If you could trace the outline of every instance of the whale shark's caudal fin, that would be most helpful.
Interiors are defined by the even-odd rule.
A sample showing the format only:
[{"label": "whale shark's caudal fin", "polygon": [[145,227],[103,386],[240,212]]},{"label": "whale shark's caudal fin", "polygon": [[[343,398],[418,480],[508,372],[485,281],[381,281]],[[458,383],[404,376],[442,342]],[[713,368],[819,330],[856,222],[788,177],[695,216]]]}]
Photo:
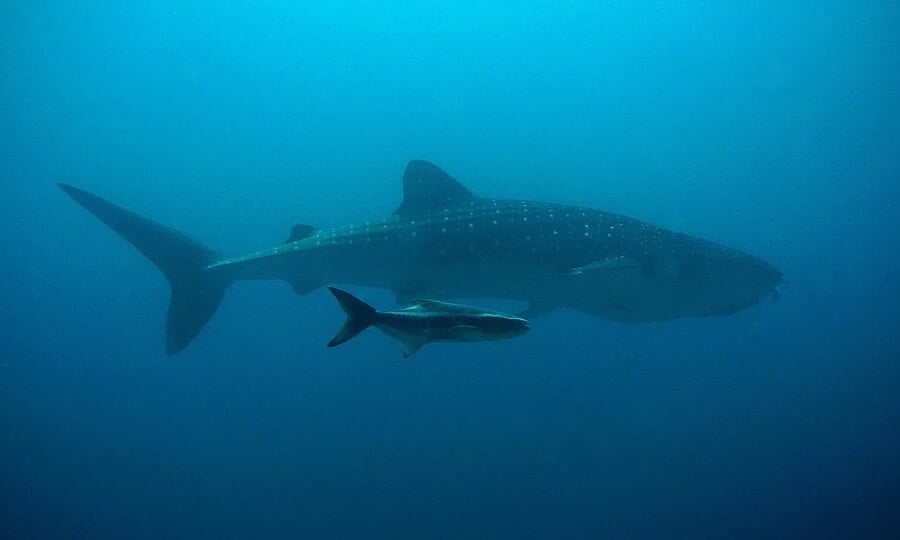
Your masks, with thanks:
[{"label": "whale shark's caudal fin", "polygon": [[216,310],[229,283],[225,276],[205,269],[216,257],[215,252],[172,229],[117,206],[101,198],[66,184],[59,184],[60,188],[79,204],[90,212],[130,243],[161,270],[170,283],[171,297],[167,315],[166,336],[166,351],[169,356],[180,351],[193,340]]},{"label": "whale shark's caudal fin", "polygon": [[333,287],[328,287],[328,289],[335,298],[347,316],[347,318],[342,328],[326,346],[333,347],[341,344],[351,339],[372,325],[375,321],[377,314],[376,309],[349,293],[340,289]]}]

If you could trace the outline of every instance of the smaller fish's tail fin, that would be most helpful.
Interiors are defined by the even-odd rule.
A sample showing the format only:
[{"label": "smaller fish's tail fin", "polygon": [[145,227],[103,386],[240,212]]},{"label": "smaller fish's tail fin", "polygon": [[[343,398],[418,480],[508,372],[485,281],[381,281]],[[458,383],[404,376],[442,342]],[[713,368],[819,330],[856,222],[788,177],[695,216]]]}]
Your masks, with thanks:
[{"label": "smaller fish's tail fin", "polygon": [[201,330],[219,306],[230,281],[219,272],[210,272],[205,268],[216,259],[216,253],[175,230],[120,207],[97,196],[69,185],[60,183],[59,187],[76,202],[95,216],[137,249],[160,269],[170,283],[171,295],[166,324],[166,353],[171,355],[181,351]]},{"label": "smaller fish's tail fin", "polygon": [[351,339],[369,327],[374,324],[377,313],[376,309],[347,292],[334,287],[328,287],[328,289],[335,298],[347,316],[347,318],[343,326],[340,330],[328,344],[327,347],[333,347],[341,344]]}]

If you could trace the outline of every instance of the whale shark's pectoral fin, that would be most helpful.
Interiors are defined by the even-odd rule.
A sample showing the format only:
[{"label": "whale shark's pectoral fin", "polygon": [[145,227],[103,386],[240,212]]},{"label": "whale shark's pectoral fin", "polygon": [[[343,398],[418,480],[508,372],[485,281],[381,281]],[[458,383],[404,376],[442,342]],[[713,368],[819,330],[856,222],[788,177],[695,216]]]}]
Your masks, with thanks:
[{"label": "whale shark's pectoral fin", "polygon": [[320,287],[322,284],[314,281],[300,278],[294,278],[285,280],[292,288],[297,295],[305,295]]},{"label": "whale shark's pectoral fin", "polygon": [[587,264],[564,269],[563,274],[571,276],[576,276],[589,273],[600,272],[612,272],[639,268],[642,266],[637,261],[631,258],[623,256],[614,256],[588,262]]},{"label": "whale shark's pectoral fin", "polygon": [[318,232],[318,228],[310,225],[302,224],[295,224],[292,228],[288,237],[284,243],[289,244],[309,237]]}]

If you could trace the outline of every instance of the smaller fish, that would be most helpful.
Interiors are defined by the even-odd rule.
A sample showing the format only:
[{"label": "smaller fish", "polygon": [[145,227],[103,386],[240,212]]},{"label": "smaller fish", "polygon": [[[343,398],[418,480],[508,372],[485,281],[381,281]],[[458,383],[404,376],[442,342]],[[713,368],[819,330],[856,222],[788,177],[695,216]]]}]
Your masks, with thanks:
[{"label": "smaller fish", "polygon": [[522,335],[530,329],[526,319],[512,315],[476,307],[430,300],[415,300],[408,306],[400,310],[381,312],[347,292],[333,287],[327,287],[348,317],[342,328],[329,343],[328,348],[343,344],[372,325],[403,344],[403,357],[408,358],[426,344],[437,341],[452,342],[473,342],[506,339]]}]

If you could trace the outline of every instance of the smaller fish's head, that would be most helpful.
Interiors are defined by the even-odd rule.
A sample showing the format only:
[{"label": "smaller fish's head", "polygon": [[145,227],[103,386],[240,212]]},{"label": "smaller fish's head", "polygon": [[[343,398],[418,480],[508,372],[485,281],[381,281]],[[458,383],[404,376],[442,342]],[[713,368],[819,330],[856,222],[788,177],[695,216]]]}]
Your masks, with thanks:
[{"label": "smaller fish's head", "polygon": [[487,313],[477,315],[471,325],[466,325],[462,333],[463,338],[468,341],[478,341],[506,339],[519,336],[530,330],[529,322],[523,318],[511,315]]}]

